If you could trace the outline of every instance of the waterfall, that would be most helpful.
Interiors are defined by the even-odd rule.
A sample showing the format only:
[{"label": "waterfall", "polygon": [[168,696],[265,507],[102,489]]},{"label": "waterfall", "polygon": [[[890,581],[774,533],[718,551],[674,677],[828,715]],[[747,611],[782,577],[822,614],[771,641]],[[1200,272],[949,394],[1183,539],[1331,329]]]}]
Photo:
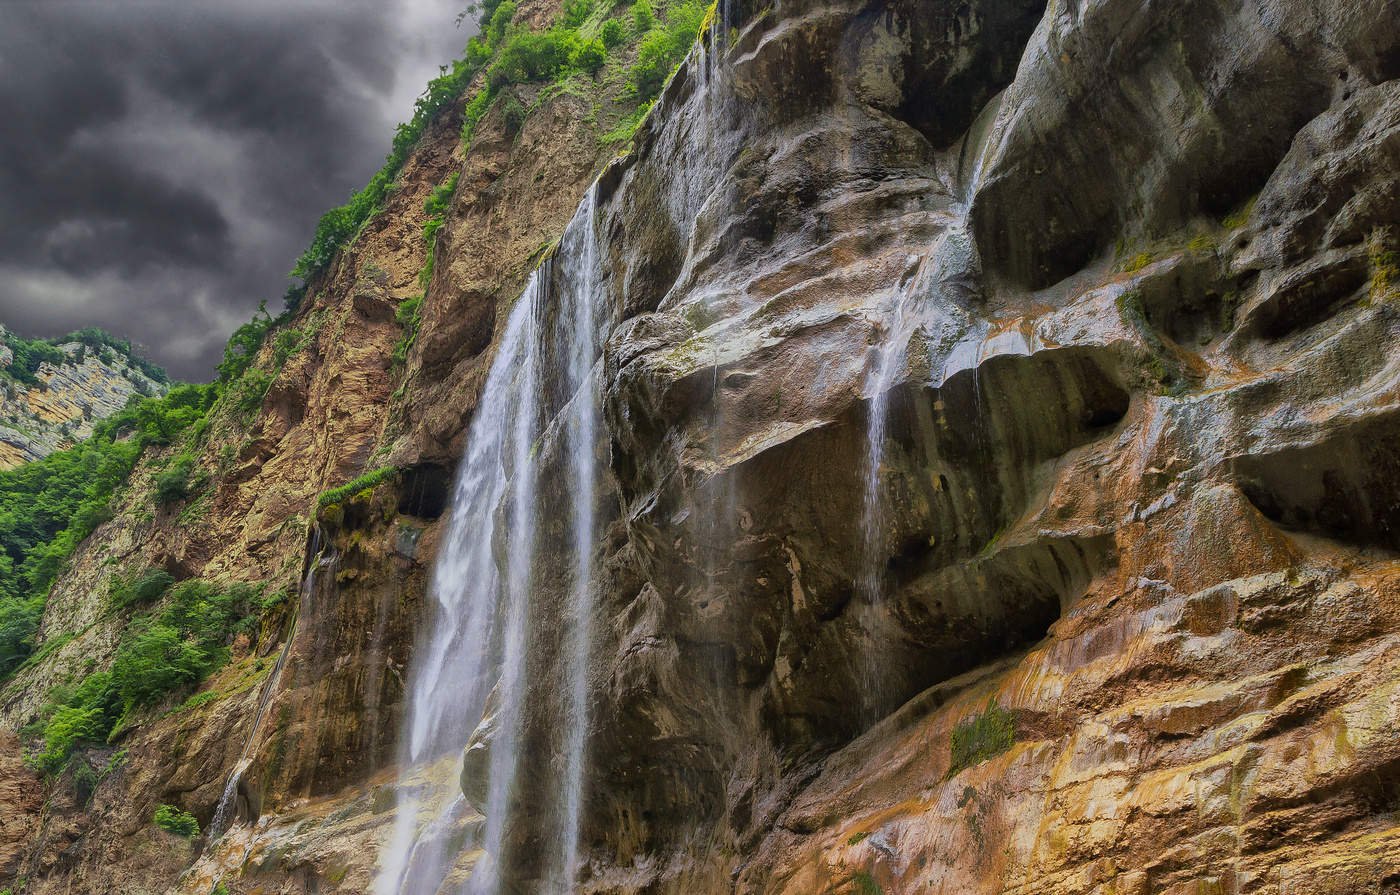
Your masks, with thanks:
[{"label": "waterfall", "polygon": [[[891,393],[907,374],[910,348],[922,327],[935,328],[937,322],[928,318],[931,310],[945,313],[966,303],[978,280],[976,248],[967,227],[972,203],[977,193],[998,122],[1001,96],[994,97],[970,131],[961,151],[973,153],[969,172],[961,172],[962,159],[947,175],[947,186],[954,197],[941,229],[923,257],[912,280],[897,292],[884,336],[865,384],[865,393],[869,396],[861,526],[861,558],[856,586],[862,600],[861,621],[873,645],[861,658],[863,722],[869,725],[891,708],[879,649],[873,647],[888,635],[882,604],[886,598],[884,572],[888,546],[885,542],[888,509],[881,493],[881,474],[887,448]],[[969,348],[975,353],[986,328],[970,331],[952,353],[959,357]],[[980,385],[974,376],[975,397],[980,410]],[[946,372],[940,369],[929,384],[936,386]],[[945,301],[931,300],[931,293],[941,293]],[[968,326],[966,318],[958,324]]]},{"label": "waterfall", "polygon": [[[589,190],[556,252],[533,275],[511,311],[468,434],[442,548],[430,586],[428,613],[410,670],[396,820],[375,890],[378,895],[430,895],[441,892],[495,893],[498,862],[505,851],[523,785],[541,786],[541,780],[522,778],[520,760],[526,742],[525,707],[543,700],[557,711],[550,737],[547,790],[554,794],[555,825],[542,853],[533,856],[551,890],[568,890],[576,870],[587,744],[587,667],[591,656],[593,555],[599,544],[596,513],[604,478],[597,441],[601,430],[600,353],[609,318],[602,296],[594,189]],[[465,800],[421,783],[410,785],[417,770],[456,753],[469,742],[469,770],[485,767],[478,807],[485,814],[484,857],[467,883],[457,876],[461,840],[452,833],[469,810]],[[542,636],[559,655],[542,657],[536,639]]]},{"label": "waterfall", "polygon": [[226,783],[209,828],[209,841],[216,841],[232,826],[239,782],[251,764],[253,752],[269,705],[278,688],[294,637],[301,604],[313,594],[319,569],[334,564],[335,554],[325,555],[322,550],[322,534],[319,525],[314,525],[308,552],[309,561],[300,586],[298,604],[294,609],[283,646],[267,679],[262,686],[252,724],[237,762]]}]

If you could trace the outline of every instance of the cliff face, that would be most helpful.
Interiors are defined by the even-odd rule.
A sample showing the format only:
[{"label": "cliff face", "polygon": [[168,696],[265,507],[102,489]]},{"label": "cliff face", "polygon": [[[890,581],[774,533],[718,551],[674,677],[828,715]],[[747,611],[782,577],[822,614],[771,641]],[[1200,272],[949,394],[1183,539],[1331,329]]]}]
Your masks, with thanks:
[{"label": "cliff face", "polygon": [[[598,577],[582,885],[589,891],[946,892],[1379,891],[1396,883],[1400,702],[1396,702],[1397,393],[1397,56],[1395,3],[1101,3],[796,5],[761,11],[729,6],[717,42],[673,83],[638,152],[603,175],[596,226],[614,329],[603,360],[614,512]],[[521,780],[548,779],[551,701],[525,698]],[[535,581],[533,650],[563,650],[564,596]],[[532,839],[547,821],[521,808],[506,873],[528,889],[541,885]],[[500,729],[493,720],[466,753],[469,797]]]},{"label": "cliff face", "polygon": [[95,348],[73,340],[56,346],[64,359],[57,363],[43,362],[38,368],[33,385],[3,375],[14,361],[14,353],[4,342],[6,330],[0,325],[0,470],[38,459],[91,435],[97,422],[123,408],[133,395],[163,395],[169,387],[132,362],[131,358],[110,348]]},{"label": "cliff face", "polygon": [[[316,287],[293,323],[308,345],[282,365],[254,419],[217,421],[203,462],[214,482],[199,512],[143,517],[143,470],[121,515],[91,537],[51,597],[43,635],[58,645],[5,689],[3,720],[18,728],[71,669],[110,655],[123,625],[96,598],[112,568],[143,562],[193,575],[305,585],[209,685],[213,700],[147,719],[120,742],[128,756],[82,806],[60,794],[43,813],[0,764],[0,858],[35,891],[164,891],[190,892],[363,892],[390,858],[390,832],[406,791],[436,810],[465,792],[483,810],[510,707],[499,693],[458,759],[404,768],[395,753],[454,467],[528,272],[548,256],[529,293],[547,315],[587,299],[606,322],[588,379],[601,397],[593,492],[582,491],[561,383],[549,379],[541,435],[512,469],[540,469],[536,542],[515,740],[519,792],[506,814],[458,816],[449,836],[457,875],[469,871],[489,842],[504,891],[550,891],[540,844],[559,834],[557,770],[569,733],[559,710],[577,630],[589,630],[577,890],[602,892],[1382,893],[1399,886],[1400,848],[1400,303],[1400,5],[1392,0],[975,2],[726,4],[625,155],[610,162],[611,93],[547,95],[516,137],[489,115],[464,157],[454,114],[434,125],[403,171],[400,189]],[[455,170],[462,171],[413,345],[402,368],[392,365],[399,305],[418,294],[423,198]],[[237,825],[216,843],[185,844],[148,825],[156,803],[178,803],[208,824],[235,768],[247,763],[234,788]],[[404,472],[306,527],[317,492],[388,463]],[[586,567],[552,523],[573,513],[588,493],[599,533]],[[588,568],[588,625],[571,618],[569,568]],[[502,563],[522,537],[507,525],[488,543]],[[518,14],[548,21],[546,3]]]}]

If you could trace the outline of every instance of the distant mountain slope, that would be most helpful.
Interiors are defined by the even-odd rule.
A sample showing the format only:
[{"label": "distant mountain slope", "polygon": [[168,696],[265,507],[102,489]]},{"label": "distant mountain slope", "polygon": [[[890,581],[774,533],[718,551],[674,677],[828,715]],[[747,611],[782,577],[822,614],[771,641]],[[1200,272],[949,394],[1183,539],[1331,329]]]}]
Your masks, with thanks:
[{"label": "distant mountain slope", "polygon": [[0,326],[0,470],[44,457],[91,434],[95,423],[121,409],[133,395],[163,395],[169,388],[166,371],[138,356],[129,343],[97,329],[85,329],[54,340],[27,340]]}]

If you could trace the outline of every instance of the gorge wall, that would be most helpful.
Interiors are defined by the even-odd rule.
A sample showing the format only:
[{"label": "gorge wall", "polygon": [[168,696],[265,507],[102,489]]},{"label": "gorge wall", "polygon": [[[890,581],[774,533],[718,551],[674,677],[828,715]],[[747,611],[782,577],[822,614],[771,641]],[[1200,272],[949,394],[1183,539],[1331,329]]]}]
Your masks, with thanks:
[{"label": "gorge wall", "polygon": [[[214,483],[199,512],[147,510],[154,461],[137,472],[119,515],[89,538],[50,597],[41,637],[56,646],[5,686],[0,719],[17,731],[74,669],[109,659],[123,626],[98,597],[112,568],[156,564],[175,574],[277,583],[300,595],[239,643],[203,702],[154,711],[114,744],[126,758],[82,801],[59,785],[41,802],[22,764],[0,761],[0,879],[25,877],[25,892],[367,892],[375,887],[398,812],[415,803],[430,817],[463,792],[483,810],[508,708],[500,687],[450,755],[411,769],[396,752],[453,500],[451,482],[522,289],[542,314],[540,344],[577,345],[555,317],[586,300],[602,332],[579,381],[545,376],[540,430],[502,480],[502,508],[518,493],[521,468],[536,470],[534,538],[512,755],[519,787],[506,815],[454,814],[447,890],[488,859],[504,892],[553,891],[540,843],[558,837],[561,694],[571,690],[571,637],[587,629],[578,892],[908,893],[1379,893],[1400,891],[1400,44],[1400,3],[1384,0],[1050,0],[794,2],[725,2],[624,153],[599,138],[617,123],[617,84],[543,96],[518,131],[490,113],[464,153],[456,108],[433,125],[399,176],[401,185],[289,322],[308,344],[279,368],[256,415],[217,420],[203,463]],[[394,365],[398,307],[419,294],[424,197],[460,170],[412,348]],[[186,842],[149,825],[156,803],[177,803],[208,825],[237,766],[229,832]],[[585,490],[567,420],[583,394],[599,402]],[[398,473],[321,512],[319,492],[386,465]],[[466,525],[493,528],[493,558],[510,557],[522,534],[495,508]],[[559,535],[583,496],[599,535],[586,549]],[[557,11],[544,1],[517,16],[547,22]],[[570,615],[577,593],[587,594],[587,625]]]},{"label": "gorge wall", "polygon": [[38,459],[91,435],[95,424],[121,409],[133,395],[162,395],[168,387],[163,371],[136,360],[128,346],[124,353],[102,344],[90,345],[78,340],[57,340],[54,362],[40,362],[31,383],[20,380],[10,372],[16,355],[6,343],[7,330],[0,325],[0,470]]}]

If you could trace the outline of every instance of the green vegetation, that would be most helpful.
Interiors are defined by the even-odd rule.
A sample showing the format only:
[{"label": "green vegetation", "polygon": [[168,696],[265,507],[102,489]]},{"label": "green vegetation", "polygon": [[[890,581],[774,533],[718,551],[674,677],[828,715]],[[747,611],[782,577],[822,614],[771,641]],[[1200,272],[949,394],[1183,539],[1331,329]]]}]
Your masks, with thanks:
[{"label": "green vegetation", "polygon": [[847,846],[854,846],[865,840],[870,835],[869,831],[860,831],[850,836],[847,841]]},{"label": "green vegetation", "polygon": [[193,838],[200,833],[198,821],[193,815],[167,804],[162,804],[156,809],[153,819],[156,826],[165,831],[186,838]]},{"label": "green vegetation", "polygon": [[624,25],[617,19],[608,19],[601,27],[599,35],[605,49],[609,51],[616,49],[626,41],[627,34]]},{"label": "green vegetation", "polygon": [[322,510],[355,497],[398,475],[399,469],[393,466],[386,466],[367,473],[341,486],[324,492],[319,496],[317,504],[318,510]]},{"label": "green vegetation", "polygon": [[453,173],[445,182],[434,189],[424,203],[424,212],[429,216],[423,225],[422,234],[428,249],[426,261],[419,274],[419,283],[425,290],[430,280],[435,264],[437,234],[443,225],[458,183],[459,173]]},{"label": "green vegetation", "polygon": [[950,742],[951,759],[947,777],[951,778],[961,771],[1007,751],[1015,743],[1015,716],[994,701],[989,701],[985,711],[958,724],[951,733]]},{"label": "green vegetation", "polygon": [[[419,284],[426,294],[435,266],[438,233],[443,225],[457,186],[459,173],[454,173],[431,192],[424,204],[424,211],[428,216],[421,231],[427,248],[426,260],[418,275]],[[420,321],[420,310],[424,295],[419,295],[401,302],[395,312],[396,320],[402,328],[402,332],[394,347],[392,355],[392,367],[396,369],[402,368],[406,362],[408,353],[415,341]]]},{"label": "green vegetation", "polygon": [[1258,200],[1258,195],[1256,194],[1245,201],[1222,220],[1221,225],[1227,230],[1236,230],[1246,225],[1251,217]]},{"label": "green vegetation", "polygon": [[637,0],[632,9],[634,23],[641,36],[637,61],[629,71],[629,81],[638,99],[644,101],[654,98],[692,46],[705,20],[707,8],[694,0],[673,3],[666,13],[664,27],[658,26],[647,0]]},{"label": "green vegetation", "polygon": [[126,727],[135,712],[155,705],[170,694],[193,687],[228,660],[227,645],[236,634],[252,629],[262,604],[260,588],[245,584],[223,585],[192,579],[174,585],[159,612],[131,619],[109,670],[91,673],[74,686],[52,691],[33,732],[42,736],[42,749],[29,758],[36,767],[51,773],[59,772],[79,746],[103,744]]},{"label": "green vegetation", "polygon": [[[411,120],[397,127],[386,162],[364,188],[352,196],[349,202],[325,213],[318,223],[310,246],[298,259],[291,275],[303,281],[301,289],[305,288],[306,282],[327,268],[338,250],[352,237],[377,209],[393,187],[396,176],[430,121],[450,102],[458,96],[480,69],[466,60],[461,60],[442,68],[418,99]],[[294,288],[289,294],[295,293],[299,305],[300,293]]]},{"label": "green vegetation", "polygon": [[857,895],[883,895],[883,890],[871,874],[865,871],[857,871],[853,878]]},{"label": "green vegetation", "polygon": [[1156,260],[1156,256],[1151,251],[1144,251],[1136,254],[1126,261],[1122,266],[1122,271],[1126,273],[1135,273],[1142,270],[1152,264]]},{"label": "green vegetation", "polygon": [[155,478],[155,497],[158,504],[163,507],[186,499],[191,494],[191,478],[195,462],[192,456],[183,455],[176,458]]},{"label": "green vegetation", "polygon": [[141,453],[149,445],[167,445],[201,421],[215,395],[210,386],[180,386],[161,399],[134,399],[123,411],[98,424],[93,436],[69,449],[0,474],[0,679],[11,672],[29,657],[47,592],[78,544],[111,515],[111,501],[118,488],[124,484]]},{"label": "green vegetation", "polygon": [[110,580],[108,603],[112,609],[121,610],[136,605],[149,603],[163,596],[175,582],[175,578],[163,569],[156,568],[146,570],[140,574],[130,578],[115,576]]}]

